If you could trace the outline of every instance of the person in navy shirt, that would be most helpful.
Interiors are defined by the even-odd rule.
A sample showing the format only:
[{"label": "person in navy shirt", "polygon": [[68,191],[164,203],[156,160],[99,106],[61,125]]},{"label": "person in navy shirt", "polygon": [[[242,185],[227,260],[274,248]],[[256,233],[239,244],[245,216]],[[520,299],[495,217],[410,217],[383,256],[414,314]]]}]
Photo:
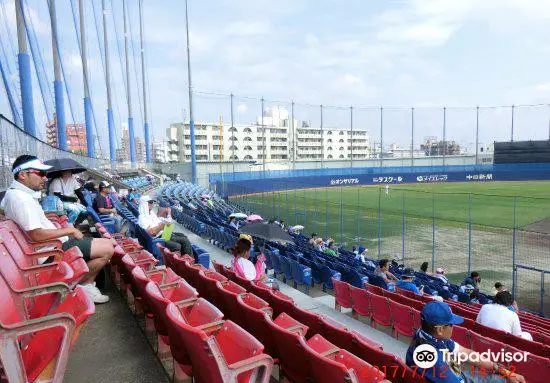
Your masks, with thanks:
[{"label": "person in navy shirt", "polygon": [[410,268],[405,268],[402,275],[401,280],[397,282],[396,286],[404,290],[406,290],[414,292],[414,293],[419,295],[423,295],[423,287],[422,289],[418,289],[418,288],[413,282],[415,275],[414,270]]},{"label": "person in navy shirt", "polygon": [[[421,327],[414,335],[406,355],[406,364],[413,369],[415,373],[425,378],[428,383],[472,383],[476,382],[483,383],[525,383],[523,376],[509,371],[499,364],[491,361],[481,361],[477,352],[468,349],[452,340],[453,326],[463,324],[464,317],[453,314],[450,307],[444,302],[433,301],[425,304],[421,313]],[[443,355],[444,350],[452,355],[459,353],[469,355],[469,364],[459,364],[453,361],[447,362]],[[423,363],[432,364],[428,367]]]}]

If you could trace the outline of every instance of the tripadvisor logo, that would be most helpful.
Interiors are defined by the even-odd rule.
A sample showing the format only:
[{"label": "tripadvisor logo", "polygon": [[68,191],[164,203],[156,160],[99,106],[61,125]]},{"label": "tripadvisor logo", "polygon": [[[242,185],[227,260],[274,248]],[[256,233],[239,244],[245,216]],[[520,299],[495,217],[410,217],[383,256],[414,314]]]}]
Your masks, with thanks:
[{"label": "tripadvisor logo", "polygon": [[[451,352],[447,349],[440,349],[443,361],[447,363],[482,362],[511,363],[509,362],[526,362],[529,354],[528,352],[511,352],[504,349],[494,352],[490,350],[484,352],[471,354],[460,352],[455,353]],[[413,362],[420,368],[425,369],[432,368],[437,363],[438,357],[438,352],[436,348],[429,344],[422,344],[415,349],[413,353]]]},{"label": "tripadvisor logo", "polygon": [[436,348],[429,344],[422,344],[415,349],[413,353],[413,361],[419,368],[426,369],[433,367],[437,361],[437,352]]}]

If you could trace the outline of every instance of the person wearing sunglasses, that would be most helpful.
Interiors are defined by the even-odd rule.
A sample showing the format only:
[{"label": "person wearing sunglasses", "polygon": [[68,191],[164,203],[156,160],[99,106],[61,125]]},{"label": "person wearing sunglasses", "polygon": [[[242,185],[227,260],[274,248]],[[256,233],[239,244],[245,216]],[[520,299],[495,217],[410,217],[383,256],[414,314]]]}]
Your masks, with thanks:
[{"label": "person wearing sunglasses", "polygon": [[[12,220],[20,226],[32,241],[41,242],[56,239],[61,240],[63,251],[75,246],[80,249],[87,264],[89,271],[82,280],[82,286],[89,297],[96,303],[104,303],[109,301],[109,297],[101,293],[95,285],[95,277],[110,260],[114,252],[113,244],[109,239],[84,237],[82,232],[72,226],[65,228],[58,229],[48,220],[38,200],[47,180],[46,173],[52,166],[46,165],[35,156],[29,155],[22,155],[15,160],[12,167],[12,173],[15,179],[5,194],[0,207],[3,209],[6,219]],[[41,263],[47,262],[47,258],[41,258]]]},{"label": "person wearing sunglasses", "polygon": [[[406,364],[411,367],[416,374],[425,378],[428,383],[472,383],[476,382],[483,383],[525,383],[524,377],[508,370],[497,362],[481,360],[478,353],[459,344],[451,339],[454,325],[459,325],[464,322],[464,318],[454,314],[446,302],[433,301],[425,304],[421,312],[421,327],[414,335],[406,354]],[[444,357],[443,350],[447,351],[453,358],[460,353],[468,355],[468,362],[460,364],[453,360],[449,361]],[[432,367],[423,368],[418,365],[425,361],[431,361]],[[491,350],[496,353],[501,350]]]}]

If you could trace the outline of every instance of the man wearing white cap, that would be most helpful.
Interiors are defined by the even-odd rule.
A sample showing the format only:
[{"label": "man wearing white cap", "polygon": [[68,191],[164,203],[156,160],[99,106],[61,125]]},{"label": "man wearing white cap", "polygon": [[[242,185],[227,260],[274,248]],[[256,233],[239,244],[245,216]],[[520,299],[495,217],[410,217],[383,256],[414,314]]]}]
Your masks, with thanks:
[{"label": "man wearing white cap", "polygon": [[110,240],[106,239],[84,237],[80,231],[72,226],[65,228],[57,229],[45,215],[39,203],[38,199],[47,179],[46,175],[51,166],[45,165],[37,157],[29,155],[22,155],[15,160],[12,167],[12,171],[15,180],[5,194],[0,207],[4,210],[6,219],[12,220],[21,227],[32,241],[41,242],[56,239],[61,239],[63,251],[75,246],[81,250],[84,259],[87,263],[89,271],[82,280],[82,287],[95,303],[106,303],[110,297],[101,294],[95,285],[94,279],[102,268],[108,263],[114,252],[114,248]]}]

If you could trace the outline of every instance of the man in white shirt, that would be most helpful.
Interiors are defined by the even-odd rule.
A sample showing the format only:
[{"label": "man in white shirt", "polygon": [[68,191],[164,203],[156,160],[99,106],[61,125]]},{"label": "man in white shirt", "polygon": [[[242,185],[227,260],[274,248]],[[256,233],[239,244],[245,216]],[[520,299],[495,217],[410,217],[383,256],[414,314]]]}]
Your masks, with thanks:
[{"label": "man in white shirt", "polygon": [[110,298],[102,294],[95,286],[94,279],[102,268],[108,263],[114,252],[114,247],[110,240],[106,239],[84,237],[80,231],[73,227],[58,229],[47,218],[39,203],[38,199],[47,179],[46,175],[51,166],[45,165],[36,156],[22,155],[15,160],[12,167],[12,171],[15,180],[7,191],[0,207],[4,210],[5,217],[17,223],[26,233],[31,240],[37,242],[59,239],[63,242],[62,249],[66,250],[76,245],[82,251],[84,259],[87,263],[89,271],[82,280],[82,287],[95,303],[106,303]]},{"label": "man in white shirt", "polygon": [[510,292],[506,291],[500,291],[495,295],[494,303],[483,305],[478,314],[476,322],[489,327],[499,330],[501,330],[526,339],[532,340],[532,337],[530,333],[522,331],[519,319],[518,314],[510,309],[509,307],[513,305],[514,300]]}]

